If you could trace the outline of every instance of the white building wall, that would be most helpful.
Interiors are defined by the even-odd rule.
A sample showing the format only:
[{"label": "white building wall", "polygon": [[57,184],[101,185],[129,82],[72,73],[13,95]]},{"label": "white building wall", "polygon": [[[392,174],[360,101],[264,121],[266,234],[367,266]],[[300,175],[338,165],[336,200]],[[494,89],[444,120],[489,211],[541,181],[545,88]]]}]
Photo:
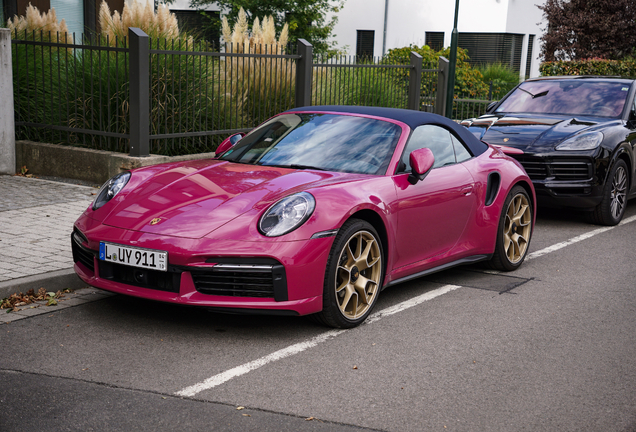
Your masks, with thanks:
[{"label": "white building wall", "polygon": [[[337,15],[339,20],[333,32],[338,46],[349,54],[354,55],[356,51],[357,30],[375,30],[374,56],[383,56],[383,37],[385,17],[385,7],[388,2],[386,45],[386,50],[412,45],[424,46],[426,32],[444,32],[446,46],[450,46],[452,29],[454,24],[455,2],[451,0],[346,0],[344,6]],[[458,23],[458,32],[491,33],[513,33],[525,35],[522,57],[522,73],[525,73],[525,55],[527,51],[528,35],[535,34],[535,39],[531,76],[538,76],[539,48],[537,41],[541,34],[539,23],[543,15],[536,5],[546,0],[460,0]]]},{"label": "white building wall", "polygon": [[535,77],[539,76],[540,57],[540,43],[539,39],[543,34],[542,28],[546,27],[543,22],[543,13],[537,6],[537,4],[543,4],[544,1],[537,2],[529,0],[508,0],[510,4],[507,20],[506,32],[513,33],[520,33],[525,35],[524,42],[524,49],[522,55],[522,73],[524,73],[526,67],[525,62],[527,55],[529,35],[535,35],[532,50],[532,61],[530,71],[530,77]]},{"label": "white building wall", "polygon": [[[194,10],[190,5],[190,0],[173,0],[169,5],[170,10]],[[211,3],[199,8],[198,10],[207,11],[220,11],[221,9],[217,3]]]}]

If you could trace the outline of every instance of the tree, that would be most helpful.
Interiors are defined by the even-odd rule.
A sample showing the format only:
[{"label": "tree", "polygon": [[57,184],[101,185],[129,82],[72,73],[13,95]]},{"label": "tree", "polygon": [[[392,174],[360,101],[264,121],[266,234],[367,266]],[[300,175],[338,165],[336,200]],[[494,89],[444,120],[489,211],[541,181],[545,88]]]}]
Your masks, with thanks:
[{"label": "tree", "polygon": [[548,25],[544,35],[541,39],[543,43],[541,54],[544,61],[567,60],[578,60],[590,58],[619,59],[632,54],[633,49],[636,45],[636,34],[633,30],[636,23],[636,2],[632,0],[547,0],[545,4],[539,7],[543,12]]},{"label": "tree", "polygon": [[337,13],[344,4],[344,0],[191,0],[191,6],[196,7],[211,3],[216,3],[228,12],[227,17],[231,26],[236,22],[241,7],[245,10],[249,22],[253,22],[255,18],[262,19],[267,16],[273,16],[277,31],[281,31],[285,23],[289,25],[289,41],[295,43],[299,38],[303,38],[312,44],[316,53],[326,53],[335,47],[335,42],[330,41],[333,29],[337,21],[335,14],[328,22],[326,15],[331,12]]}]

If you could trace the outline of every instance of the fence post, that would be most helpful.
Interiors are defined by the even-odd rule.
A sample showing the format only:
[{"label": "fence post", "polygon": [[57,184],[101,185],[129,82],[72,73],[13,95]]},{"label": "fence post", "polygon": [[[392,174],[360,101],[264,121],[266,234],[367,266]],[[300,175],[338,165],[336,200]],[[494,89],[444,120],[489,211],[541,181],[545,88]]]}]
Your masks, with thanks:
[{"label": "fence post", "polygon": [[149,91],[150,86],[149,77],[149,56],[150,52],[149,45],[149,36],[140,29],[131,27],[129,29],[129,61],[130,67],[129,71],[130,89],[130,156],[136,156],[140,157],[149,156],[149,136],[150,122],[149,118],[150,114]]},{"label": "fence post", "polygon": [[422,67],[423,61],[422,56],[415,52],[411,51],[410,56],[410,63],[411,65],[409,77],[409,84],[407,108],[413,110],[420,110],[420,105],[421,87]]},{"label": "fence post", "polygon": [[310,43],[303,39],[298,39],[297,49],[300,56],[296,64],[296,86],[295,105],[296,107],[309,106],[311,105],[311,91],[312,83],[313,61],[313,47]]},{"label": "fence post", "polygon": [[446,112],[447,95],[447,91],[449,75],[449,60],[444,57],[440,57],[438,63],[438,70],[439,68],[437,87],[437,91],[435,107],[435,113],[444,116]]},{"label": "fence post", "polygon": [[13,85],[12,68],[11,35],[10,30],[4,28],[0,30],[0,76],[4,77],[0,81],[0,174],[16,174],[16,169],[15,126],[14,119],[14,104]]}]

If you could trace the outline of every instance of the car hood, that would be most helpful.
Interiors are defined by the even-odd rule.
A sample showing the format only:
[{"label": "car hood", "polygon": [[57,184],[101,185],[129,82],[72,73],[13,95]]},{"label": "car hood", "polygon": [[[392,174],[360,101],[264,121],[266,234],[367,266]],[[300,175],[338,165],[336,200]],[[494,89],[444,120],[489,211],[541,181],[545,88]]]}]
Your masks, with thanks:
[{"label": "car hood", "polygon": [[114,207],[102,222],[106,225],[129,230],[179,237],[200,238],[253,208],[264,209],[276,201],[288,195],[322,184],[337,182],[360,175],[248,165],[219,161],[203,164],[199,161],[179,164],[150,176],[127,191],[123,190],[114,200]]},{"label": "car hood", "polygon": [[620,120],[609,120],[605,118],[590,117],[548,116],[542,115],[541,116],[520,115],[488,115],[462,122],[476,137],[489,144],[502,145],[517,148],[526,152],[535,153],[554,150],[557,145],[567,139],[587,129],[594,130],[613,122],[620,123]]}]

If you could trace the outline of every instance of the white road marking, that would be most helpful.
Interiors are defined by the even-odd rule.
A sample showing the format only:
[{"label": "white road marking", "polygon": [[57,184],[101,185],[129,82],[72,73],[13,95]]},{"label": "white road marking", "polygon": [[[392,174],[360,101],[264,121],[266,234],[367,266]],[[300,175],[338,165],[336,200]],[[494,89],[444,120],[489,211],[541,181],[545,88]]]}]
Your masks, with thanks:
[{"label": "white road marking", "polygon": [[[313,338],[307,341],[295,344],[253,361],[244,364],[211,377],[202,382],[185,388],[175,393],[177,396],[188,397],[192,397],[201,392],[215,387],[224,383],[234,378],[245,374],[275,361],[300,353],[321,343],[336,337],[348,330],[331,330]],[[431,291],[393,306],[372,314],[366,320],[363,325],[367,325],[380,320],[385,317],[398,313],[456,289],[461,288],[460,286],[451,285],[447,285]]]},{"label": "white road marking", "polygon": [[[594,236],[603,233],[612,229],[616,228],[616,226],[609,226],[594,230],[572,238],[565,241],[545,248],[534,252],[529,254],[526,258],[526,260],[537,258],[560,249],[572,244],[576,243]],[[617,226],[620,226],[636,221],[636,216],[632,216],[621,221]]]},{"label": "white road marking", "polygon": [[[175,393],[175,395],[185,397],[192,397],[201,392],[218,386],[236,377],[243,375],[268,364],[300,353],[338,336],[348,330],[331,330],[304,342],[295,344],[253,361],[244,364],[211,377],[202,382],[185,388]],[[390,316],[457,289],[462,286],[448,285],[431,291],[375,313],[369,316],[363,325],[371,324],[380,320],[385,317]],[[532,253],[527,256],[527,260],[534,259],[615,228],[613,226],[600,228],[575,237]],[[636,215],[619,222],[620,226],[636,221]]]}]

